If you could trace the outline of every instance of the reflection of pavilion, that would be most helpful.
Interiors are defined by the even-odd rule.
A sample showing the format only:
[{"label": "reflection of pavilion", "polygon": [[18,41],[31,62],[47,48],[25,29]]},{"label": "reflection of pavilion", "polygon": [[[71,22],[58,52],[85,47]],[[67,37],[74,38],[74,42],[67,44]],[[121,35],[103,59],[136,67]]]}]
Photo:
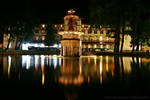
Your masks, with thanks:
[{"label": "reflection of pavilion", "polygon": [[64,58],[62,59],[61,68],[61,76],[59,78],[59,82],[66,85],[74,84],[77,85],[83,83],[84,77],[83,79],[82,72],[82,68],[80,68],[81,66],[81,61],[80,63],[81,59],[82,58]]}]

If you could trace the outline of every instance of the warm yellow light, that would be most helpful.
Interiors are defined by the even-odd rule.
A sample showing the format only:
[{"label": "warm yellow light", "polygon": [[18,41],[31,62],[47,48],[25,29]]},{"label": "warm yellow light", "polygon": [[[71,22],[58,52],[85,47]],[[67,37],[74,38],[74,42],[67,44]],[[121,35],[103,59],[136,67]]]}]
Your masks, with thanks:
[{"label": "warm yellow light", "polygon": [[68,9],[68,14],[74,14],[75,12],[75,10],[71,9],[69,11]]},{"label": "warm yellow light", "polygon": [[107,73],[109,69],[108,66],[108,56],[106,56],[106,69]]},{"label": "warm yellow light", "polygon": [[102,84],[103,79],[101,74],[100,79],[100,83]]},{"label": "warm yellow light", "polygon": [[42,24],[42,28],[45,28],[45,24]]},{"label": "warm yellow light", "polygon": [[45,76],[43,72],[42,74],[42,85],[44,85],[45,80]]},{"label": "warm yellow light", "polygon": [[101,42],[103,39],[101,35],[99,39],[100,39]]},{"label": "warm yellow light", "polygon": [[98,45],[94,44],[94,48],[97,48],[97,46]]},{"label": "warm yellow light", "polygon": [[10,67],[8,65],[8,78],[9,80],[10,72]]},{"label": "warm yellow light", "polygon": [[100,75],[102,75],[102,56],[100,56]]}]

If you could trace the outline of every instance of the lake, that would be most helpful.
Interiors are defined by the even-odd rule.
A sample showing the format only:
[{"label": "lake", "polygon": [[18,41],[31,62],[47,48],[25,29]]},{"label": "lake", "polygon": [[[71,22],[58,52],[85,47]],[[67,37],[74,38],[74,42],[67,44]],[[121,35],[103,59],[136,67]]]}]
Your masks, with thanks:
[{"label": "lake", "polygon": [[7,56],[3,55],[4,56],[0,56],[0,83],[1,97],[8,98],[19,99],[20,96],[27,99],[31,97],[34,98],[48,98],[52,100],[81,100],[88,99],[93,100],[98,98],[99,99],[149,99],[150,89],[150,59],[146,58],[134,57],[108,56],[93,56],[71,57],[63,57],[56,55],[11,55]]}]

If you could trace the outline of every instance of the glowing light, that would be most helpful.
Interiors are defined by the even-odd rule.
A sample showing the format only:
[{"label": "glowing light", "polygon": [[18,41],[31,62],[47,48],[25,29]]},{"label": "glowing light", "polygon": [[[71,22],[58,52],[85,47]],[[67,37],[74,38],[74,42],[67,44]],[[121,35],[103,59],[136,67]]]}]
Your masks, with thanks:
[{"label": "glowing light", "polygon": [[42,70],[42,85],[44,85],[45,81],[44,69],[45,68],[42,68],[43,72]]},{"label": "glowing light", "polygon": [[45,24],[42,24],[42,27],[45,28]]},{"label": "glowing light", "polygon": [[80,56],[79,63],[79,73],[81,76],[82,72],[82,58]]},{"label": "glowing light", "polygon": [[30,68],[30,64],[31,56],[27,55],[26,56],[22,56],[22,66],[25,66],[27,70],[28,69]]},{"label": "glowing light", "polygon": [[43,86],[45,81],[44,68],[44,62],[45,56],[43,55],[39,56],[41,57],[41,61],[42,73],[42,84]]},{"label": "glowing light", "polygon": [[100,75],[102,75],[102,56],[100,56]]},{"label": "glowing light", "polygon": [[11,62],[11,58],[12,57],[8,56],[8,78],[9,80],[10,72]]},{"label": "glowing light", "polygon": [[22,44],[22,50],[28,50],[28,45],[26,44]]},{"label": "glowing light", "polygon": [[101,35],[99,39],[100,39],[101,42],[103,39]]},{"label": "glowing light", "polygon": [[100,78],[100,83],[102,84],[103,79],[101,75]]},{"label": "glowing light", "polygon": [[109,48],[108,44],[107,46],[106,44],[106,48]]},{"label": "glowing light", "polygon": [[27,54],[26,59],[26,69],[29,69],[30,67],[30,62],[31,56],[28,56]]},{"label": "glowing light", "polygon": [[74,14],[75,12],[75,10],[71,9],[69,11],[68,9],[68,14]]},{"label": "glowing light", "polygon": [[8,56],[8,67],[12,66],[11,65],[11,56]]},{"label": "glowing light", "polygon": [[126,72],[130,73],[131,71],[131,66],[132,58],[128,57],[123,57],[124,70],[124,72]]},{"label": "glowing light", "polygon": [[41,44],[40,47],[45,47],[45,45],[43,44]]},{"label": "glowing light", "polygon": [[38,66],[39,56],[37,55],[35,55],[35,65],[36,73],[38,70]]},{"label": "glowing light", "polygon": [[106,56],[106,70],[108,73],[109,68],[108,70],[108,56]]},{"label": "glowing light", "polygon": [[97,48],[97,45],[95,43],[94,48]]},{"label": "glowing light", "polygon": [[103,72],[102,63],[103,57],[101,55],[100,57],[100,82],[101,84],[103,80],[102,79],[102,70]]},{"label": "glowing light", "polygon": [[97,64],[96,60],[97,60],[95,56],[94,58],[94,70],[96,73],[96,66],[97,68],[96,64]]},{"label": "glowing light", "polygon": [[49,47],[47,46],[46,46],[42,43],[23,43],[22,46],[22,50],[28,50],[28,47]]},{"label": "glowing light", "polygon": [[58,67],[57,66],[57,57],[55,56],[53,56],[53,60],[54,68]]},{"label": "glowing light", "polygon": [[61,66],[61,58],[59,58],[59,66]]}]

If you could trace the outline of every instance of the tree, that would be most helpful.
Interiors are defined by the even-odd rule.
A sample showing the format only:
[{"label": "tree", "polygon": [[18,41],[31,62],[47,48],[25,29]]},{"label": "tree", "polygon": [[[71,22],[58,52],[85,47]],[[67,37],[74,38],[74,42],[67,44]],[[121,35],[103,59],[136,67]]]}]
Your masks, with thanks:
[{"label": "tree", "polygon": [[[126,22],[129,22],[132,29],[132,32],[130,32],[132,39],[131,43],[133,48],[132,51],[134,51],[135,46],[137,52],[139,50],[139,46],[143,40],[144,39],[143,36],[146,32],[145,27],[147,27],[145,23],[147,22],[147,20],[150,16],[149,1],[139,0],[104,0],[106,1],[98,0],[89,0],[93,3],[92,4],[89,8],[90,8],[90,18],[92,23],[94,23],[104,25],[109,25],[115,28],[115,36],[114,34],[115,41],[114,52],[119,52],[120,38],[120,33],[122,34],[121,45],[120,53],[123,49],[124,39],[125,32]],[[147,16],[149,17],[144,17]]]},{"label": "tree", "polygon": [[132,37],[132,48],[133,46],[132,52],[134,52],[135,50],[134,50],[136,46],[136,50],[137,51],[139,51],[139,45],[143,43],[141,42],[143,42],[149,37],[144,37],[149,35],[146,34],[150,32],[149,31],[150,29],[146,28],[150,25],[148,25],[149,21],[148,21],[150,17],[150,10],[148,5],[149,3],[148,1],[140,0],[142,1],[138,0],[135,0],[133,1],[137,3],[131,7],[132,11],[132,16],[134,17],[131,17],[131,23],[132,23],[131,25],[133,30],[131,35]]},{"label": "tree", "polygon": [[55,28],[54,29],[54,24],[52,22],[48,22],[47,26],[46,27],[46,31],[45,42],[44,40],[45,45],[50,46],[51,46],[56,43],[57,43],[56,39],[55,38],[55,34],[57,34],[57,32]]}]

